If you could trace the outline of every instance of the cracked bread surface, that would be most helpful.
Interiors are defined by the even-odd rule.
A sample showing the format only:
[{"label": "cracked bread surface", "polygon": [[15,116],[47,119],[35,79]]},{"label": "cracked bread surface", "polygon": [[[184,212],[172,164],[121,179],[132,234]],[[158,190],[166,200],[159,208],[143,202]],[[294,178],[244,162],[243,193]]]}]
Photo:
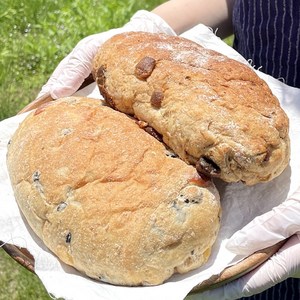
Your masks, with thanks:
[{"label": "cracked bread surface", "polygon": [[194,168],[175,157],[164,145],[140,128],[135,120],[102,104],[102,101],[77,97],[71,97],[57,100],[34,111],[21,123],[8,146],[7,165],[16,200],[31,228],[60,259],[92,278],[118,285],[154,285],[162,283],[175,273],[184,273],[203,265],[207,260],[219,229],[221,211],[218,192],[211,181],[201,177]]},{"label": "cracked bread surface", "polygon": [[130,114],[145,122],[161,135],[165,143],[183,160],[196,166],[199,171],[213,177],[218,177],[227,182],[236,182],[241,181],[248,185],[269,181],[281,174],[289,162],[290,150],[288,130],[289,130],[289,119],[280,106],[278,99],[274,96],[266,83],[249,67],[214,51],[205,48],[185,38],[141,32],[129,32],[114,36],[100,47],[93,64],[93,75],[101,92],[108,104],[117,110]]}]

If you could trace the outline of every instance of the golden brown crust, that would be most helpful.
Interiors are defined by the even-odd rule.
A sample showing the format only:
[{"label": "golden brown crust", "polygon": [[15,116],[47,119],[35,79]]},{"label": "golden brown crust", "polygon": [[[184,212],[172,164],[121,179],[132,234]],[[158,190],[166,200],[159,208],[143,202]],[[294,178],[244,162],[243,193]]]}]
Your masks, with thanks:
[{"label": "golden brown crust", "polygon": [[202,179],[194,168],[169,154],[161,143],[141,129],[135,121],[123,114],[102,105],[100,100],[70,97],[56,101],[33,112],[23,121],[13,137],[8,149],[7,164],[16,199],[23,213],[34,231],[61,260],[94,278],[116,284],[127,285],[147,285],[160,284],[176,272],[186,272],[205,263],[219,228],[220,205],[218,193],[212,182]]},{"label": "golden brown crust", "polygon": [[146,122],[163,136],[164,142],[170,147],[184,160],[197,166],[200,171],[230,182],[242,181],[249,185],[270,180],[279,175],[288,164],[289,156],[288,118],[280,106],[278,101],[264,81],[260,79],[252,69],[219,53],[206,49],[197,44],[183,38],[164,35],[138,32],[131,32],[114,36],[100,47],[94,61],[93,74],[104,97],[111,106],[123,112],[134,115],[139,119]]}]

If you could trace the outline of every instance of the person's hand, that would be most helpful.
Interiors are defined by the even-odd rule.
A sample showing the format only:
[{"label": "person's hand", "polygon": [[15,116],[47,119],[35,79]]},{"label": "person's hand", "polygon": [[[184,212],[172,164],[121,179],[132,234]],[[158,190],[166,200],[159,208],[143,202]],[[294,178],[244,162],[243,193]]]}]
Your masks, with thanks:
[{"label": "person's hand", "polygon": [[177,35],[165,21],[155,14],[144,10],[141,10],[134,14],[130,21],[122,27],[110,30],[109,31],[89,36],[80,41],[72,51],[59,64],[54,71],[47,83],[44,85],[39,93],[37,98],[45,94],[50,92],[51,97],[54,99],[72,95],[81,85],[86,77],[88,77],[91,71],[93,58],[101,44],[114,35],[119,33],[131,31],[143,31],[157,33],[165,33],[171,35]]},{"label": "person's hand", "polygon": [[271,211],[256,218],[242,229],[234,234],[228,242],[227,248],[236,254],[249,255],[259,250],[275,244],[280,241],[288,238],[287,242],[269,259],[259,267],[238,279],[219,288],[202,293],[188,298],[188,299],[215,300],[237,299],[243,297],[250,296],[261,292],[290,277],[300,277],[300,187],[296,192],[283,203]]}]

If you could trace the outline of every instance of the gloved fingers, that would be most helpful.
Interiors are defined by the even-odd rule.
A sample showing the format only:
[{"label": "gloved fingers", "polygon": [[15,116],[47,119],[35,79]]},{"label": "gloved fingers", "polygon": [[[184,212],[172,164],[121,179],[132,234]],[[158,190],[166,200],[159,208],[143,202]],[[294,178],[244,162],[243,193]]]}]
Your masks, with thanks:
[{"label": "gloved fingers", "polygon": [[265,214],[257,217],[243,228],[235,233],[229,240],[226,246],[229,250],[237,254],[248,255],[253,253],[258,250],[260,250],[275,244],[280,241],[283,240],[300,231],[300,191],[296,191],[289,199]]},{"label": "gloved fingers", "polygon": [[38,92],[37,98],[39,98],[44,95],[50,92],[50,91],[52,87],[56,82],[59,76],[62,72],[62,71],[65,67],[66,66],[69,59],[70,54],[64,58],[58,65],[48,80],[43,86],[39,93]]},{"label": "gloved fingers", "polygon": [[283,246],[280,250],[264,263],[260,266],[242,277],[227,284],[219,288],[207,291],[197,295],[188,298],[188,299],[207,300],[218,300],[220,299],[225,300],[238,299],[242,297],[245,297],[260,293],[289,277],[296,277],[300,271],[300,237],[298,234],[292,236]]},{"label": "gloved fingers", "polygon": [[55,99],[62,97],[69,96],[76,92],[83,82],[86,77],[88,77],[91,71],[93,58],[102,43],[108,32],[104,32],[106,33],[92,35],[85,38],[81,40],[69,54],[60,62],[47,82],[42,88],[38,95],[38,97],[50,92],[52,98]]},{"label": "gloved fingers", "polygon": [[144,10],[139,10],[131,17],[130,22],[129,22],[122,27],[126,30],[124,31],[142,31],[156,33],[164,33],[170,35],[176,36],[176,34],[174,30],[159,16],[154,13]]},{"label": "gloved fingers", "polygon": [[281,281],[290,277],[299,277],[300,273],[300,233],[292,235],[287,241],[279,250],[279,251],[272,256],[263,266],[262,270],[262,279],[265,275],[263,272],[270,274],[270,278],[272,279],[275,284]]},{"label": "gloved fingers", "polygon": [[57,72],[54,72],[53,77],[50,88],[50,93],[53,99],[56,99],[62,97],[69,96],[76,92],[83,82],[86,77],[88,77],[91,72],[92,68],[92,62],[95,55],[98,49],[102,43],[104,34],[96,34],[83,39],[77,45],[69,55],[59,64]]},{"label": "gloved fingers", "polygon": [[[300,237],[298,233],[289,238],[287,242],[282,246],[283,247],[269,259],[259,267],[255,269],[238,280],[241,282],[237,284],[237,288],[233,288],[235,294],[233,296],[237,295],[237,297],[248,296],[259,293],[290,277],[294,277],[299,271],[300,267]],[[225,294],[231,294],[230,289],[232,288],[228,287],[225,289],[228,290]],[[240,287],[242,287],[240,296],[238,295]],[[235,283],[232,281],[232,287],[235,287]]]}]

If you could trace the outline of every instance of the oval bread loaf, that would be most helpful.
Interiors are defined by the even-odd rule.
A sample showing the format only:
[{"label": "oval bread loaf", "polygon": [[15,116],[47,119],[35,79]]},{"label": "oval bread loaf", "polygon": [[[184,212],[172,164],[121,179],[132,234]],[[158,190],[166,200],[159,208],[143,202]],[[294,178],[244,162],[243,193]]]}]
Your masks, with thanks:
[{"label": "oval bread loaf", "polygon": [[7,164],[15,196],[21,210],[34,231],[61,260],[93,278],[114,284],[125,285],[155,285],[163,282],[176,272],[183,273],[203,265],[207,260],[219,229],[220,208],[219,195],[213,183],[200,177],[195,168],[174,157],[167,150],[164,145],[140,128],[134,120],[123,114],[103,105],[102,101],[86,98],[70,97],[55,101],[36,110],[23,121],[12,138],[8,148]]},{"label": "oval bread loaf", "polygon": [[114,36],[100,47],[94,60],[93,74],[101,93],[109,104],[117,110],[133,115],[146,123],[162,135],[164,142],[182,159],[196,166],[199,171],[214,177],[219,177],[228,183],[242,181],[249,185],[269,181],[280,174],[288,164],[290,152],[288,130],[289,124],[287,116],[280,106],[278,101],[264,81],[259,78],[251,68],[214,51],[206,49],[191,41],[178,37],[140,32],[131,32]]}]

